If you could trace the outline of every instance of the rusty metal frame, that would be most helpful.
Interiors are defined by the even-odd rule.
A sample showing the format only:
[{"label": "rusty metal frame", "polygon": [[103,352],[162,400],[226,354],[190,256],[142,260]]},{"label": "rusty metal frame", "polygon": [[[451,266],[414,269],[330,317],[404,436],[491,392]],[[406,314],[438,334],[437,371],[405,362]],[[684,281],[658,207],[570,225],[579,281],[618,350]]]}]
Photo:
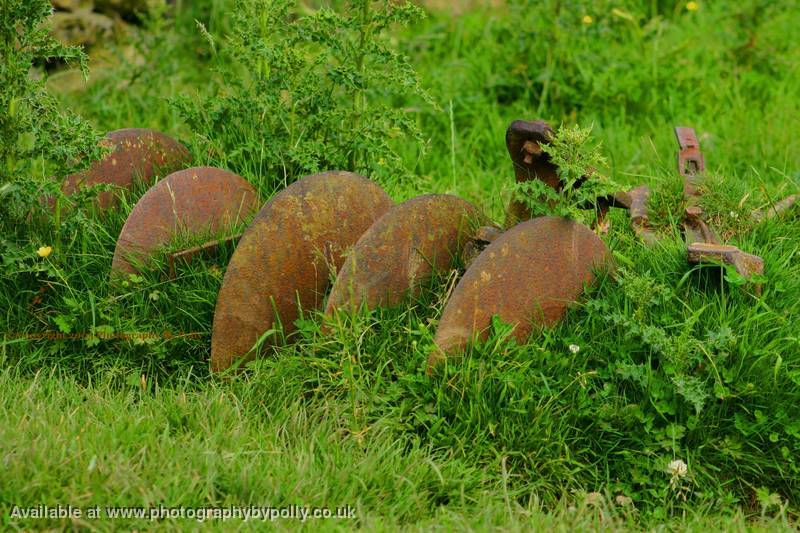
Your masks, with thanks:
[{"label": "rusty metal frame", "polygon": [[[542,150],[541,145],[550,141],[554,131],[547,122],[542,120],[514,120],[506,131],[506,146],[513,164],[517,183],[538,179],[558,192],[563,188],[563,184],[558,177],[557,168],[550,160],[549,155]],[[581,209],[598,209],[597,224],[601,224],[610,208],[615,207],[627,209],[631,212],[631,225],[638,236],[648,245],[656,243],[657,238],[650,228],[646,205],[651,191],[644,185],[629,192],[622,191],[606,197],[597,198],[596,204],[580,205]],[[699,144],[690,129],[682,128],[679,139],[684,149],[681,153],[680,165],[682,169],[688,168],[691,172],[702,171],[705,167],[703,156],[699,151]],[[507,226],[531,218],[531,212],[520,202],[512,198],[507,211]],[[574,185],[578,187],[590,176],[585,176]]]},{"label": "rusty metal frame", "polygon": [[[683,229],[687,250],[687,261],[692,264],[706,263],[717,264],[728,264],[734,266],[737,272],[748,280],[764,273],[764,260],[758,256],[744,252],[735,246],[722,244],[717,234],[703,219],[703,211],[699,204],[699,199],[702,194],[702,181],[705,171],[705,159],[702,153],[694,129],[689,127],[675,127],[675,133],[679,145],[678,160],[678,170],[684,181],[684,197],[687,204],[684,211]],[[761,284],[755,283],[754,292],[760,296],[762,288]]]}]

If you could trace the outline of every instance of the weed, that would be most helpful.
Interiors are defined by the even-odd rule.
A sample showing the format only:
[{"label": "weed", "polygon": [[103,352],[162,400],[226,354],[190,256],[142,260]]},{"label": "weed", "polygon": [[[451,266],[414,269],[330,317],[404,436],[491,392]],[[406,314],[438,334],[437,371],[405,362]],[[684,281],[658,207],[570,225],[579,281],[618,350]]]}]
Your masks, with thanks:
[{"label": "weed", "polygon": [[591,144],[591,128],[582,128],[578,126],[562,126],[550,137],[550,142],[541,145],[541,150],[549,155],[551,163],[556,166],[562,189],[558,192],[538,179],[514,183],[514,197],[525,205],[534,216],[549,215],[560,216],[580,220],[587,218],[586,213],[587,207],[594,216],[598,208],[598,199],[609,197],[622,188],[602,173],[602,168],[606,164],[599,147]]},{"label": "weed", "polygon": [[86,56],[78,48],[64,46],[49,36],[47,27],[43,23],[52,12],[51,3],[45,0],[11,0],[4,3],[0,17],[0,65],[0,84],[3,88],[0,94],[0,183],[3,187],[0,194],[7,195],[10,188],[9,183],[23,176],[30,176],[42,171],[41,165],[46,162],[61,171],[66,171],[79,160],[85,164],[88,155],[97,153],[97,138],[90,126],[75,115],[62,111],[57,100],[44,90],[44,78],[31,76],[31,69],[43,66],[47,61],[60,60],[79,63],[83,72],[87,72]]},{"label": "weed", "polygon": [[225,81],[209,98],[176,97],[173,101],[196,135],[196,149],[201,159],[249,175],[256,174],[269,179],[262,185],[268,192],[303,175],[329,169],[352,170],[386,181],[407,176],[402,160],[393,148],[395,143],[411,140],[421,144],[422,136],[410,111],[394,104],[391,100],[417,96],[432,104],[407,59],[388,46],[385,34],[391,26],[416,19],[423,13],[412,5],[385,1],[353,0],[339,13],[325,6],[312,13],[300,13],[292,0],[261,0],[234,2],[232,20],[233,33],[218,45],[209,32],[203,31],[219,58],[215,63]]}]

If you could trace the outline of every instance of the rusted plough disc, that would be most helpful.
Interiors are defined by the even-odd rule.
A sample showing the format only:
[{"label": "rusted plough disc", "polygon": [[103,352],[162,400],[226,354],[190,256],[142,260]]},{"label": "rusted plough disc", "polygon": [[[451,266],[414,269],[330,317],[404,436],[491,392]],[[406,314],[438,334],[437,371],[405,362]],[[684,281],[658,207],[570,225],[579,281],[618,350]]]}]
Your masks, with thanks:
[{"label": "rusted plough disc", "polygon": [[611,256],[605,244],[588,228],[576,222],[556,217],[539,217],[519,224],[492,242],[476,259],[459,282],[444,310],[434,340],[436,346],[429,359],[429,371],[446,356],[460,352],[475,338],[486,339],[493,315],[498,315],[501,320],[514,325],[513,336],[523,342],[535,325],[551,325],[562,318],[569,303],[577,300],[583,290],[584,285],[593,281],[593,269],[606,267]]},{"label": "rusted plough disc", "polygon": [[378,306],[391,306],[400,302],[435,271],[450,268],[460,256],[463,247],[480,225],[478,210],[470,203],[452,195],[424,195],[412,199],[393,207],[363,234],[345,260],[331,291],[326,310],[329,315],[336,309],[344,308],[353,311],[363,304],[372,309]]},{"label": "rusted plough disc", "polygon": [[174,236],[182,234],[198,235],[214,232],[247,220],[258,208],[258,196],[252,185],[238,175],[220,169],[208,167],[200,167],[182,170],[171,174],[148,190],[134,207],[124,225],[117,243],[112,264],[112,274],[138,273],[135,264],[144,262],[158,247],[168,243]]},{"label": "rusted plough disc", "polygon": [[[363,177],[347,172],[329,172],[306,177],[294,183],[279,193],[263,207],[241,239],[228,266],[217,301],[213,324],[211,366],[214,371],[224,370],[237,360],[252,357],[252,349],[262,335],[280,324],[287,335],[295,330],[294,322],[298,316],[298,306],[303,309],[318,308],[323,301],[331,276],[342,264],[344,251],[355,243],[367,229],[391,208],[392,200],[377,184]],[[268,335],[264,342],[273,344],[276,337]]]},{"label": "rusted plough disc", "polygon": [[[86,170],[66,177],[61,190],[66,194],[72,194],[82,187],[105,183],[112,184],[129,190],[137,179],[147,182],[160,173],[166,174],[185,167],[191,163],[191,157],[186,147],[165,134],[149,129],[122,129],[109,133],[101,143],[113,150],[102,159],[95,162]],[[104,209],[115,205],[116,199],[113,191],[106,191],[99,194],[98,198],[100,207]]]}]

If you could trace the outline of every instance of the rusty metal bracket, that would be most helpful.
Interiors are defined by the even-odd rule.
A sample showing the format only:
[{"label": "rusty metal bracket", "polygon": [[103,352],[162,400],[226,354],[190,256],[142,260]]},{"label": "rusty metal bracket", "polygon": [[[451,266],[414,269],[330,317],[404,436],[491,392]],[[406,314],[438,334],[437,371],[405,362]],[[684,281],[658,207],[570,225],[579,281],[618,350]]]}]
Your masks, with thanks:
[{"label": "rusty metal bracket", "polygon": [[[537,179],[545,183],[557,191],[561,191],[562,185],[557,173],[557,168],[550,160],[549,155],[542,150],[541,145],[548,142],[554,132],[547,122],[540,120],[531,121],[521,120],[514,120],[506,131],[506,146],[514,167],[515,177],[517,184]],[[516,199],[512,199],[508,209],[506,225],[510,227],[520,221],[530,219],[533,215],[524,204]]]},{"label": "rusty metal bracket", "polygon": [[[687,203],[684,213],[683,229],[687,250],[687,261],[692,264],[705,263],[723,263],[733,265],[738,273],[748,279],[763,274],[764,262],[762,258],[742,251],[734,246],[722,244],[718,236],[703,219],[703,211],[698,202],[701,193],[701,182],[705,169],[705,162],[694,129],[686,127],[675,127],[675,133],[679,144],[678,163],[678,171],[684,179],[684,196]],[[757,295],[761,295],[761,284],[754,284],[754,290]]]},{"label": "rusty metal bracket", "polygon": [[688,197],[694,197],[699,196],[699,182],[701,177],[705,171],[705,160],[700,148],[699,142],[693,128],[687,127],[676,127],[674,130],[679,145],[678,160],[678,168],[680,175],[684,177],[684,195]]},{"label": "rusty metal bracket", "polygon": [[708,244],[720,244],[719,238],[716,234],[705,222],[702,218],[703,212],[699,206],[687,206],[684,211],[684,230],[685,240],[687,244],[702,242]]},{"label": "rusty metal bracket", "polygon": [[176,269],[177,264],[181,262],[188,263],[198,256],[207,257],[212,257],[217,254],[221,246],[232,243],[236,244],[241,237],[241,233],[221,239],[209,241],[200,245],[169,254],[168,257],[168,265],[169,279],[173,280],[177,278]]},{"label": "rusty metal bracket", "polygon": [[712,244],[697,242],[687,246],[688,256],[688,261],[695,264],[699,263],[718,262],[729,264],[735,267],[736,271],[744,277],[749,278],[754,274],[763,275],[764,263],[763,259],[758,256],[744,252],[735,246],[718,244]]}]

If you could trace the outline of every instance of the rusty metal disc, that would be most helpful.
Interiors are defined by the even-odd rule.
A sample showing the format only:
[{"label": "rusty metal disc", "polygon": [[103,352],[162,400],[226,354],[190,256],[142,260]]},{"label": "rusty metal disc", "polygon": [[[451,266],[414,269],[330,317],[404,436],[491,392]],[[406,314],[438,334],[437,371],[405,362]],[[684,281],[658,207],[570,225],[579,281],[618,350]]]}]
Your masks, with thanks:
[{"label": "rusty metal disc", "polygon": [[443,312],[434,340],[436,347],[429,358],[429,370],[445,357],[462,351],[475,338],[486,339],[493,315],[497,315],[503,321],[514,325],[513,336],[523,342],[530,333],[534,325],[552,325],[564,316],[568,304],[578,299],[585,284],[593,281],[593,269],[602,267],[610,262],[610,254],[605,244],[587,227],[571,220],[555,217],[541,217],[520,223],[492,242],[471,265],[457,285]]},{"label": "rusty metal disc", "polygon": [[144,262],[158,247],[168,243],[173,237],[180,234],[201,235],[214,232],[247,220],[257,209],[259,204],[256,190],[242,177],[227,171],[210,167],[197,167],[174,172],[150,188],[135,205],[121,231],[116,247],[112,264],[112,273],[137,273],[134,263]]},{"label": "rusty metal disc", "polygon": [[334,284],[326,308],[326,313],[331,314],[335,309],[346,308],[352,311],[364,303],[369,308],[395,305],[417,289],[420,283],[429,278],[433,271],[450,268],[460,256],[463,247],[482,222],[474,205],[456,196],[437,194],[416,197],[393,207],[364,233],[347,256]]},{"label": "rusty metal disc", "polygon": [[[136,180],[148,182],[156,175],[164,175],[187,166],[191,163],[191,157],[185,146],[163,133],[148,129],[130,129],[117,130],[109,133],[101,143],[112,151],[100,160],[94,162],[88,169],[66,177],[62,185],[62,191],[66,194],[72,194],[82,187],[103,183],[112,184],[129,190]],[[98,194],[98,204],[104,209],[115,205],[117,200],[113,191],[106,191]]]},{"label": "rusty metal disc", "polygon": [[[367,229],[391,207],[393,201],[377,184],[366,178],[347,172],[327,172],[306,177],[294,183],[279,193],[263,207],[241,239],[227,268],[216,306],[212,334],[211,368],[215,371],[224,370],[236,361],[253,357],[252,349],[262,335],[281,324],[285,335],[294,331],[299,307],[303,309],[320,308],[332,276],[341,266],[345,250],[352,246]],[[275,342],[275,336],[268,335],[265,341],[268,345]]]}]

